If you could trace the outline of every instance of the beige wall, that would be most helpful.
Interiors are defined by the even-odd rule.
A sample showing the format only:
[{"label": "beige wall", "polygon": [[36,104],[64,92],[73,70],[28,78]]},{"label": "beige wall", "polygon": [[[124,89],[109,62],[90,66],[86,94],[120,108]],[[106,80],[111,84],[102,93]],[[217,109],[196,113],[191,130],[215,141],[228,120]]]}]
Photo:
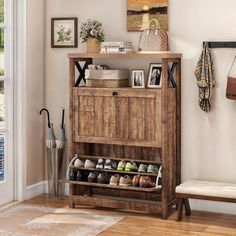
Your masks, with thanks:
[{"label": "beige wall", "polygon": [[27,0],[27,125],[28,123],[27,130],[27,186],[43,181],[44,179],[45,166],[44,161],[44,136],[43,131],[44,127],[43,122],[43,118],[39,114],[40,109],[43,107],[44,101],[44,62],[45,49],[44,42],[44,19],[45,9],[44,0]]},{"label": "beige wall", "polygon": [[[229,0],[225,1],[219,0],[169,0],[169,28],[170,44],[173,51],[183,52],[182,97],[182,176],[183,180],[196,178],[219,181],[227,181],[236,183],[235,167],[236,163],[235,151],[236,143],[235,135],[236,127],[235,123],[236,111],[236,103],[225,99],[226,76],[235,54],[236,50],[224,49],[214,50],[214,55],[217,85],[215,90],[214,101],[214,106],[212,112],[207,114],[200,110],[197,103],[198,92],[194,75],[194,70],[201,51],[202,40],[234,40],[236,37],[236,20],[235,16],[236,0]],[[138,33],[128,33],[126,30],[126,0],[46,0],[46,85],[46,105],[51,111],[55,123],[59,125],[59,114],[61,105],[68,108],[68,64],[67,53],[83,51],[85,46],[80,43],[78,49],[50,49],[50,17],[77,16],[80,23],[88,18],[93,18],[97,19],[103,23],[106,34],[106,40],[130,40],[137,48],[139,35]],[[194,208],[216,211],[236,212],[235,205],[219,203],[210,203],[194,201]],[[139,61],[135,62],[131,61],[119,62],[113,63],[121,67],[127,65],[131,68],[139,66],[141,69],[143,64]],[[147,68],[149,62],[145,62]]]}]

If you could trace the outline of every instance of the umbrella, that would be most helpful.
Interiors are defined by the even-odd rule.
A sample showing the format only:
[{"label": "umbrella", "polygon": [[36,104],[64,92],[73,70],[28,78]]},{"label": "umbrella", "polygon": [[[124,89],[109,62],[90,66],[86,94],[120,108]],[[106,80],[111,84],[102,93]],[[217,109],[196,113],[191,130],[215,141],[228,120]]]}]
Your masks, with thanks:
[{"label": "umbrella", "polygon": [[48,122],[48,126],[46,138],[46,144],[47,148],[54,148],[56,145],[56,138],[54,132],[53,125],[54,124],[50,123],[50,115],[48,110],[44,108],[40,111],[40,116],[44,110],[47,114]]},{"label": "umbrella", "polygon": [[64,121],[64,117],[65,111],[63,108],[62,112],[62,116],[61,129],[60,128],[58,139],[56,141],[56,148],[59,149],[63,149],[65,146],[66,139],[65,136]]}]

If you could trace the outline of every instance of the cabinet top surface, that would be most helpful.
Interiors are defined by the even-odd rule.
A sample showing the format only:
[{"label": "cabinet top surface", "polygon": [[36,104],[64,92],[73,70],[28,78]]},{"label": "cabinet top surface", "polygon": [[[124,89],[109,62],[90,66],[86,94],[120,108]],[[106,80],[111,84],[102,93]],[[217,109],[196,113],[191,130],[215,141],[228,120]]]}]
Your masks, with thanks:
[{"label": "cabinet top surface", "polygon": [[137,53],[119,54],[98,54],[80,53],[72,53],[68,54],[68,57],[73,59],[94,58],[94,59],[99,58],[118,58],[126,59],[124,58],[131,59],[139,58],[144,59],[178,59],[182,57],[182,54],[180,53],[175,53],[168,51],[162,51],[164,52],[146,53]]}]

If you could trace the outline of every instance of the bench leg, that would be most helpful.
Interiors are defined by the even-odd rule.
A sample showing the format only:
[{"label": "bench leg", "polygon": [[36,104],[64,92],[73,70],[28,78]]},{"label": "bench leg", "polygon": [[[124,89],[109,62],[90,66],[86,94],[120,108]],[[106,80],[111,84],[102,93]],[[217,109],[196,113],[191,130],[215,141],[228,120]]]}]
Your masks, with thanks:
[{"label": "bench leg", "polygon": [[178,210],[177,214],[176,221],[181,221],[182,219],[183,209],[184,199],[183,198],[179,198],[178,201]]},{"label": "bench leg", "polygon": [[191,215],[191,211],[189,201],[187,197],[185,200],[184,198],[185,212],[186,216],[190,216]]}]

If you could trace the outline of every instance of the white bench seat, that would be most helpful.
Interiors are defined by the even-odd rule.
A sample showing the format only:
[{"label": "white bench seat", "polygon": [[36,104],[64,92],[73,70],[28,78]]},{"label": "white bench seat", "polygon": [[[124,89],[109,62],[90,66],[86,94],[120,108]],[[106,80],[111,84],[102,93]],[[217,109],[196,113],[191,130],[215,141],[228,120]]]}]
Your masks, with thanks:
[{"label": "white bench seat", "polygon": [[188,198],[197,199],[214,201],[229,202],[236,203],[236,184],[230,183],[215,182],[196,180],[190,180],[183,183],[176,187],[176,197],[178,200],[178,208],[177,221],[182,220],[183,206],[185,206],[185,212],[187,216],[191,215],[191,211]]}]

